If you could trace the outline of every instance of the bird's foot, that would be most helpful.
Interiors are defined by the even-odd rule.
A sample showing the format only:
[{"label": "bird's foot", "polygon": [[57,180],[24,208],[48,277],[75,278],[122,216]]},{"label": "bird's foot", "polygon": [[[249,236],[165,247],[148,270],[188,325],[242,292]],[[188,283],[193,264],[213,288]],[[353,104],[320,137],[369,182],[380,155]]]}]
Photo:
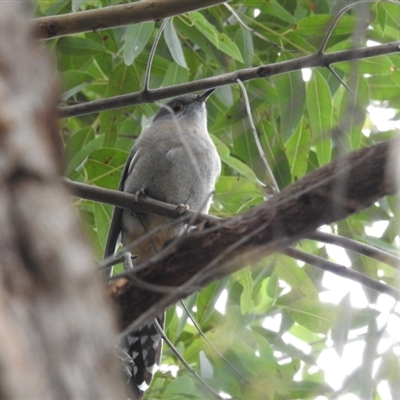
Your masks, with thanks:
[{"label": "bird's foot", "polygon": [[135,197],[134,200],[136,202],[138,202],[139,197],[144,196],[145,196],[145,190],[146,189],[142,188],[135,193],[132,195]]},{"label": "bird's foot", "polygon": [[180,204],[176,207],[175,211],[176,211],[181,215],[183,215],[188,209],[189,211],[189,205],[185,204]]},{"label": "bird's foot", "polygon": [[129,271],[134,269],[133,262],[135,260],[138,258],[137,256],[133,255],[128,251],[123,254],[123,259],[124,269],[125,271]]}]

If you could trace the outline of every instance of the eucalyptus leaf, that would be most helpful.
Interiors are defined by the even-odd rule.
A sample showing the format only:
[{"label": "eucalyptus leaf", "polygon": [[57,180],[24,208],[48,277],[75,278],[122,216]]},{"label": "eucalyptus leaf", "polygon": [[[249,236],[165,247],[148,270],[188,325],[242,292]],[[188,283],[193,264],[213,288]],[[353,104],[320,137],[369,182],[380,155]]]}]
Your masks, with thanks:
[{"label": "eucalyptus leaf", "polygon": [[308,84],[307,91],[307,108],[309,116],[310,124],[317,155],[320,166],[324,165],[331,160],[332,143],[331,136],[331,130],[333,126],[333,113],[331,96],[328,85],[322,75],[318,71],[314,71],[311,79]]},{"label": "eucalyptus leaf", "polygon": [[171,18],[166,25],[164,29],[164,37],[172,57],[177,64],[186,69],[188,68],[186,62],[183,51],[182,46],[173,24],[173,20]]},{"label": "eucalyptus leaf", "polygon": [[193,12],[188,15],[191,21],[197,30],[203,34],[216,48],[231,57],[238,61],[243,63],[244,61],[240,52],[236,44],[225,34],[218,32],[214,26],[210,24],[202,14],[198,12]]},{"label": "eucalyptus leaf", "polygon": [[125,65],[131,65],[138,55],[142,52],[149,40],[154,30],[155,25],[153,21],[143,22],[138,24],[134,24],[128,27],[126,31],[126,36],[123,54]]}]

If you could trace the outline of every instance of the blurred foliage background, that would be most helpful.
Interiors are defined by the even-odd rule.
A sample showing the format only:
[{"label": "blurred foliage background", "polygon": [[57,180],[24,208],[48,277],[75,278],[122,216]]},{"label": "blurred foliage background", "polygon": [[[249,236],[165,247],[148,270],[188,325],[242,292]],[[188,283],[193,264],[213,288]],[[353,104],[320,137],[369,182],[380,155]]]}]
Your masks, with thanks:
[{"label": "blurred foliage background", "polygon": [[[398,305],[391,298],[282,255],[274,255],[245,268],[184,301],[207,337],[232,365],[228,365],[202,337],[179,304],[167,311],[166,333],[190,365],[217,391],[237,399],[400,399],[400,322]],[[338,157],[339,153],[355,150],[396,136],[399,127],[398,112],[400,105],[400,56],[396,54],[333,65],[334,72],[353,90],[354,97],[328,69],[296,71],[245,83],[257,131],[277,183],[282,188]],[[175,17],[169,21],[158,44],[151,69],[150,88],[169,86],[251,67],[275,63],[316,53],[335,14],[351,1],[247,0],[236,1]],[[67,105],[141,91],[151,48],[161,23],[147,22],[125,27],[52,39],[45,43],[57,58],[57,69],[63,85],[62,104]],[[208,101],[209,129],[223,162],[222,174],[218,182],[211,213],[226,218],[245,211],[264,200],[266,194],[259,182],[272,183],[263,166],[252,135],[242,93],[238,85],[220,87]],[[152,103],[61,120],[60,132],[64,145],[64,175],[74,181],[115,189],[130,148],[158,107]],[[400,3],[371,1],[356,6],[343,15],[329,38],[325,52],[376,45],[400,40]],[[322,229],[398,254],[398,209],[396,198],[387,196],[366,210]],[[148,399],[201,399],[214,398],[179,363],[171,351],[164,346],[163,365],[147,394]],[[303,250],[352,268],[391,285],[398,285],[399,271],[378,261],[329,245],[303,239],[297,246]],[[97,260],[101,259],[110,221],[111,206],[85,200],[74,201]],[[37,1],[36,17],[77,12],[124,3],[113,0]]]}]

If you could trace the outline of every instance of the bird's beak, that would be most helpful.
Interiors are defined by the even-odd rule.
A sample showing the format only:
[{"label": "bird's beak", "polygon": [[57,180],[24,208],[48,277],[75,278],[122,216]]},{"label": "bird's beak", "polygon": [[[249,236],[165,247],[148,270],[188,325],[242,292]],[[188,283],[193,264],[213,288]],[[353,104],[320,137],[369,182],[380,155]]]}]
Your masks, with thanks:
[{"label": "bird's beak", "polygon": [[210,89],[206,91],[200,95],[198,96],[197,100],[201,102],[206,102],[209,97],[215,90],[215,88],[211,89]]}]

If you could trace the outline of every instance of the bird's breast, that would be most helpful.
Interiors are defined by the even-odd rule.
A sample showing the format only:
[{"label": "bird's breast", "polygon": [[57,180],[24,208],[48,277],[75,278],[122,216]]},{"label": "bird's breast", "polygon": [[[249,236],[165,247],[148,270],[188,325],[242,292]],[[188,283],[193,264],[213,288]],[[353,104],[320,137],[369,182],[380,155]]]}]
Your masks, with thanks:
[{"label": "bird's breast", "polygon": [[209,136],[196,134],[192,130],[190,134],[179,133],[175,132],[167,134],[149,135],[138,140],[138,156],[125,184],[125,191],[134,192],[143,188],[150,197],[173,204],[187,204],[192,210],[207,212],[212,191],[214,190],[215,182],[220,172],[220,161],[215,148]]}]

